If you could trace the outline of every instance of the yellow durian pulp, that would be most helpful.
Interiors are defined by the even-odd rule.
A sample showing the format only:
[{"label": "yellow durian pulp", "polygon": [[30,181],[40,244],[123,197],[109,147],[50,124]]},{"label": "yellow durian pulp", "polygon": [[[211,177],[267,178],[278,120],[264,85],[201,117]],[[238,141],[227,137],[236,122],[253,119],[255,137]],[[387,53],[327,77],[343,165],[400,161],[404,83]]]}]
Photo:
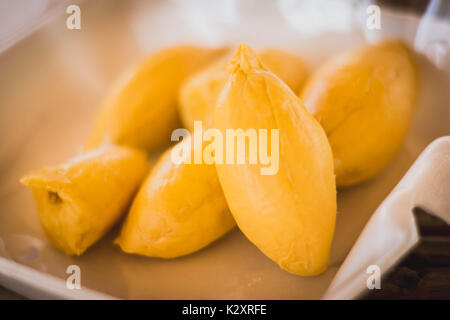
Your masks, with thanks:
[{"label": "yellow durian pulp", "polygon": [[[209,66],[198,71],[184,81],[180,89],[179,104],[179,109],[183,125],[192,131],[194,120],[201,120],[205,128],[211,127],[212,113],[218,97],[228,78],[226,67],[230,57],[227,56],[213,63]],[[269,49],[261,51],[258,55],[262,63],[290,87],[294,92],[298,92],[305,82],[308,74],[306,66],[301,58],[288,52],[277,49]]]},{"label": "yellow durian pulp", "polygon": [[151,55],[145,59],[124,79],[108,94],[101,107],[100,113],[85,146],[86,150],[98,147],[103,144],[114,144],[130,146],[148,151],[153,151],[169,144],[171,132],[180,126],[177,111],[177,98],[180,85],[183,80],[198,69],[224,54],[227,49],[210,49],[187,45],[182,45],[165,49]]},{"label": "yellow durian pulp", "polygon": [[[187,142],[183,141],[163,154],[143,184],[133,203],[116,243],[120,246],[123,251],[152,257],[172,258],[192,253],[201,249],[222,236],[235,226],[234,220],[227,207],[226,201],[219,183],[214,165],[205,163],[197,164],[192,163],[188,164],[174,162],[171,155],[174,148]],[[191,149],[191,154],[195,151]]]},{"label": "yellow durian pulp", "polygon": [[279,170],[274,174],[261,174],[262,163],[251,164],[247,161],[243,164],[232,163],[216,164],[219,180],[229,207],[241,231],[267,256],[284,269],[295,274],[309,276],[318,274],[326,270],[329,260],[329,253],[333,236],[336,216],[336,190],[331,149],[325,134],[319,123],[310,115],[301,101],[292,90],[264,66],[253,50],[245,45],[239,45],[228,67],[229,78],[219,98],[214,112],[213,127],[220,129],[224,136],[227,129],[243,129],[268,130],[270,135],[271,130],[279,130]]},{"label": "yellow durian pulp", "polygon": [[335,56],[325,63],[313,74],[300,95],[309,111],[315,116],[325,130],[333,151],[337,186],[347,186],[356,184],[374,177],[387,166],[402,145],[410,124],[418,90],[418,70],[411,51],[400,41],[386,41]]},{"label": "yellow durian pulp", "polygon": [[125,147],[108,146],[95,150],[57,166],[47,167],[33,172],[22,178],[21,182],[31,189],[38,211],[39,219],[48,240],[57,248],[69,255],[81,255],[84,251],[98,240],[120,219],[148,171],[147,156],[140,151]]}]

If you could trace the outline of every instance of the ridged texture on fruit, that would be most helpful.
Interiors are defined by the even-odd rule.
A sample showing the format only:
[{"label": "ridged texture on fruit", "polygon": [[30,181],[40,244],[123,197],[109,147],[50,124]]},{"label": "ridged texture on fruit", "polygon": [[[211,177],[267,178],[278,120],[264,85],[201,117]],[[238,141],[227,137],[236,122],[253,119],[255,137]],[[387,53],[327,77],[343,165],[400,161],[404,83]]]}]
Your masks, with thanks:
[{"label": "ridged texture on fruit", "polygon": [[122,228],[120,236],[115,241],[123,251],[152,257],[173,258],[189,254],[201,249],[222,236],[235,226],[234,220],[227,207],[226,201],[219,183],[214,165],[202,164],[175,164],[171,158],[172,148],[162,155],[142,186],[132,205],[131,209]]},{"label": "ridged texture on fruit", "polygon": [[105,99],[95,126],[85,146],[86,150],[98,147],[103,144],[114,144],[131,146],[148,151],[152,151],[166,145],[170,142],[170,135],[173,130],[180,126],[177,113],[177,99],[179,87],[182,81],[192,73],[225,53],[227,49],[208,49],[185,45],[169,48],[152,55],[145,59],[136,69],[131,71],[126,78],[122,79]]},{"label": "ridged texture on fruit", "polygon": [[38,210],[40,222],[49,241],[57,248],[69,255],[80,255],[90,246],[103,236],[110,228],[121,217],[148,171],[148,165],[146,155],[140,151],[124,147],[108,146],[95,150],[55,167],[47,167],[29,174],[22,178],[21,182],[30,187]]},{"label": "ridged texture on fruit", "polygon": [[240,45],[228,67],[230,76],[226,85],[219,98],[214,115],[213,125],[224,133],[225,129],[267,129],[270,137],[270,129],[279,129],[279,171],[273,175],[261,175],[260,169],[267,166],[258,164],[249,164],[248,158],[245,164],[216,164],[219,179],[230,209],[239,227],[249,240],[282,268],[294,274],[309,276],[318,274],[326,270],[329,260],[329,253],[335,226],[336,210],[336,192],[332,153],[324,131],[319,124],[307,111],[298,97],[281,80],[265,69],[254,52],[245,45]]},{"label": "ridged texture on fruit", "polygon": [[[179,104],[180,113],[183,125],[192,131],[194,120],[202,120],[205,128],[211,127],[212,118],[212,114],[216,101],[228,78],[228,74],[226,70],[227,63],[231,58],[227,56],[198,71],[184,81],[180,89]],[[258,55],[264,65],[288,85],[294,92],[298,92],[306,81],[307,75],[307,69],[305,64],[302,59],[295,55],[278,49],[269,49],[261,52]]]},{"label": "ridged texture on fruit", "polygon": [[402,144],[409,127],[418,87],[418,74],[416,64],[410,50],[399,41],[386,41],[334,57],[317,70],[307,83],[301,95],[307,108],[321,124],[327,135],[333,151],[336,177],[338,186],[352,185],[374,177],[390,162]]}]

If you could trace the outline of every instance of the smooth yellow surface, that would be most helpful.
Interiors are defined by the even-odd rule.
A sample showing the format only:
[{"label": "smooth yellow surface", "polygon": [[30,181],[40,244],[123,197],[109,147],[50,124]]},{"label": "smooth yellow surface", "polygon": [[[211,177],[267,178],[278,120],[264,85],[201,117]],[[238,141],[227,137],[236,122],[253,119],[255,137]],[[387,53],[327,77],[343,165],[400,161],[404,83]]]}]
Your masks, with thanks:
[{"label": "smooth yellow surface", "polygon": [[227,207],[226,201],[219,183],[214,165],[202,164],[175,164],[171,158],[172,149],[168,149],[162,156],[142,186],[135,200],[123,226],[119,237],[116,241],[123,251],[153,257],[171,258],[185,255],[196,251],[206,246],[226,233],[235,226],[234,220]]},{"label": "smooth yellow surface", "polygon": [[245,45],[241,45],[237,50],[229,66],[230,76],[224,90],[220,95],[214,115],[213,126],[221,130],[241,128],[245,129],[279,129],[279,171],[274,175],[260,175],[261,164],[216,164],[219,179],[230,209],[239,227],[249,240],[282,268],[294,274],[309,276],[318,274],[326,270],[329,260],[329,253],[334,230],[336,214],[336,190],[331,149],[324,132],[319,124],[307,111],[300,100],[286,85],[270,72],[265,69],[253,51]]},{"label": "smooth yellow surface", "polygon": [[95,126],[84,148],[91,149],[107,143],[132,146],[149,151],[157,149],[169,143],[171,131],[179,127],[176,103],[179,87],[182,81],[194,71],[218,57],[226,51],[225,49],[208,49],[185,45],[169,48],[158,52],[148,57],[134,70],[115,87],[105,100]]},{"label": "smooth yellow surface", "polygon": [[[228,77],[226,66],[231,57],[226,57],[197,72],[185,80],[180,88],[179,105],[180,113],[183,125],[192,131],[194,120],[202,120],[205,128],[211,127],[212,117],[212,112],[218,97],[226,82]],[[307,69],[302,59],[295,55],[278,49],[269,49],[261,52],[258,55],[264,65],[282,80],[295,92],[299,92],[307,77]]]},{"label": "smooth yellow surface", "polygon": [[90,246],[102,237],[121,216],[149,170],[145,153],[130,148],[122,147],[108,146],[93,151],[55,167],[47,167],[29,174],[20,181],[31,188],[38,210],[40,222],[49,241],[57,248],[70,255],[80,255]]},{"label": "smooth yellow surface", "polygon": [[308,109],[321,124],[327,134],[333,151],[337,186],[346,186],[358,183],[374,177],[390,162],[403,142],[409,126],[418,88],[418,74],[413,55],[403,43],[395,41],[387,41],[334,57],[323,65],[311,78],[305,86],[301,96]]},{"label": "smooth yellow surface", "polygon": [[266,67],[278,77],[295,92],[299,92],[307,80],[308,70],[304,61],[298,56],[282,50],[276,49],[266,49],[257,54],[261,62]]}]

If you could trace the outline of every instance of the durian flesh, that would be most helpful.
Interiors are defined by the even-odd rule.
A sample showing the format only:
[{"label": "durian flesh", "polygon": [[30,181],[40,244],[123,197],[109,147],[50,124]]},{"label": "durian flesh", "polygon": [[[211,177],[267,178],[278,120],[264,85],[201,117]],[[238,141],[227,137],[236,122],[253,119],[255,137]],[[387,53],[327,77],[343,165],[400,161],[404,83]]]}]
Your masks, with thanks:
[{"label": "durian flesh", "polygon": [[169,144],[171,132],[179,126],[179,121],[177,113],[177,99],[179,87],[182,81],[192,73],[225,53],[227,49],[207,49],[194,46],[184,45],[165,49],[149,56],[116,85],[104,101],[97,120],[85,146],[86,151],[104,144],[114,144],[130,146],[148,151],[153,151]]},{"label": "durian flesh", "polygon": [[108,146],[95,150],[57,166],[44,168],[33,172],[22,178],[21,182],[31,189],[38,211],[40,222],[47,238],[54,246],[69,255],[80,255],[89,247],[103,236],[122,216],[148,170],[147,156],[139,151],[125,147]]},{"label": "durian flesh", "polygon": [[219,180],[231,211],[241,231],[265,254],[282,268],[292,273],[307,276],[319,274],[327,269],[336,216],[336,192],[332,153],[324,131],[319,124],[307,111],[300,100],[288,86],[266,69],[252,50],[242,44],[237,50],[228,68],[230,75],[227,83],[218,100],[213,119],[213,126],[223,132],[227,129],[254,129],[279,130],[279,171],[272,175],[261,175],[262,164],[216,164]]},{"label": "durian flesh", "polygon": [[[207,67],[200,70],[189,77],[182,84],[180,90],[178,107],[183,125],[192,131],[194,121],[201,120],[205,128],[211,127],[212,115],[218,97],[228,78],[228,74],[226,70],[227,63],[230,59],[229,55],[213,63]],[[305,82],[307,77],[307,69],[305,64],[301,58],[291,53],[276,49],[268,49],[261,51],[258,55],[262,63],[290,87],[294,92],[298,92]]]},{"label": "durian flesh", "polygon": [[418,70],[411,51],[400,41],[385,41],[333,57],[322,65],[312,76],[305,86],[301,95],[308,109],[322,125],[328,137],[333,151],[337,186],[347,186],[356,184],[374,177],[391,161],[403,142],[409,127],[416,99],[418,84]]},{"label": "durian flesh", "polygon": [[[172,258],[188,254],[201,249],[222,236],[235,226],[234,219],[229,211],[221,188],[219,183],[214,165],[210,164],[189,164],[174,162],[172,155],[173,149],[169,149],[161,157],[143,184],[133,203],[116,243],[120,246],[123,251],[153,257]],[[188,143],[187,139],[174,147]],[[188,153],[184,153],[183,157],[187,157]],[[189,154],[193,154],[193,149]]]}]

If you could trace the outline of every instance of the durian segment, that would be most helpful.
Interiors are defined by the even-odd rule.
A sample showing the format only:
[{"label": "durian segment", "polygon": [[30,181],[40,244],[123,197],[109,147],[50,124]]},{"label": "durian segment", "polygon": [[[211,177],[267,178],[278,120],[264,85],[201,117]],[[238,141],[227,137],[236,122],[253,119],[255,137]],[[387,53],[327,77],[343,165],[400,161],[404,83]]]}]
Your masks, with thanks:
[{"label": "durian segment", "polygon": [[225,53],[228,49],[207,49],[194,46],[184,45],[162,50],[148,57],[116,85],[104,101],[96,123],[85,145],[86,151],[104,144],[114,144],[131,146],[148,151],[154,151],[170,143],[171,132],[180,126],[177,111],[177,98],[180,85],[183,80],[192,73]]},{"label": "durian segment", "polygon": [[[203,121],[203,126],[207,128],[211,127],[212,118],[212,114],[216,101],[228,78],[228,74],[226,70],[227,63],[232,56],[227,56],[213,63],[207,67],[198,71],[184,81],[180,89],[179,102],[179,109],[183,125],[192,131],[194,121],[199,120]],[[289,86],[294,92],[298,92],[305,82],[308,74],[306,66],[301,58],[291,53],[277,49],[267,49],[258,54],[262,63]]]},{"label": "durian segment", "polygon": [[31,173],[22,178],[21,182],[30,188],[37,206],[40,222],[49,241],[57,248],[69,255],[80,255],[89,247],[103,236],[121,217],[148,171],[147,157],[144,153],[127,147],[107,146],[92,151],[58,166],[44,168]]},{"label": "durian segment", "polygon": [[291,88],[293,92],[298,93],[306,82],[308,74],[308,69],[306,64],[301,57],[286,51],[278,49],[267,49],[258,53],[260,60],[265,67],[276,75]]},{"label": "durian segment", "polygon": [[400,41],[385,41],[333,57],[315,72],[305,86],[301,96],[308,110],[313,114],[323,127],[329,139],[333,152],[337,186],[347,186],[359,183],[374,177],[387,166],[402,145],[410,124],[418,90],[418,71],[412,52]]},{"label": "durian segment", "polygon": [[[115,241],[124,252],[138,254],[152,257],[173,258],[189,254],[201,249],[222,236],[235,226],[234,220],[228,209],[226,201],[219,183],[214,165],[205,163],[195,164],[178,163],[172,159],[172,151],[182,146],[186,146],[187,140],[185,140],[163,154],[143,184],[133,203],[130,211],[122,228],[120,236]],[[195,153],[190,143],[187,147],[191,152],[184,153],[183,158]]]},{"label": "durian segment", "polygon": [[225,137],[226,129],[267,130],[266,136],[271,137],[272,130],[279,130],[278,149],[273,146],[272,137],[268,142],[268,147],[279,159],[278,171],[262,174],[262,169],[267,167],[261,160],[256,164],[249,163],[250,150],[247,146],[245,164],[230,163],[216,164],[219,180],[229,207],[241,231],[266,255],[284,269],[295,274],[307,276],[316,275],[326,270],[329,262],[329,254],[334,231],[336,214],[336,192],[332,153],[324,131],[316,120],[312,117],[296,94],[277,77],[267,70],[253,51],[245,45],[240,45],[228,67],[230,75],[227,83],[218,100],[214,115],[213,126],[221,131]]}]

